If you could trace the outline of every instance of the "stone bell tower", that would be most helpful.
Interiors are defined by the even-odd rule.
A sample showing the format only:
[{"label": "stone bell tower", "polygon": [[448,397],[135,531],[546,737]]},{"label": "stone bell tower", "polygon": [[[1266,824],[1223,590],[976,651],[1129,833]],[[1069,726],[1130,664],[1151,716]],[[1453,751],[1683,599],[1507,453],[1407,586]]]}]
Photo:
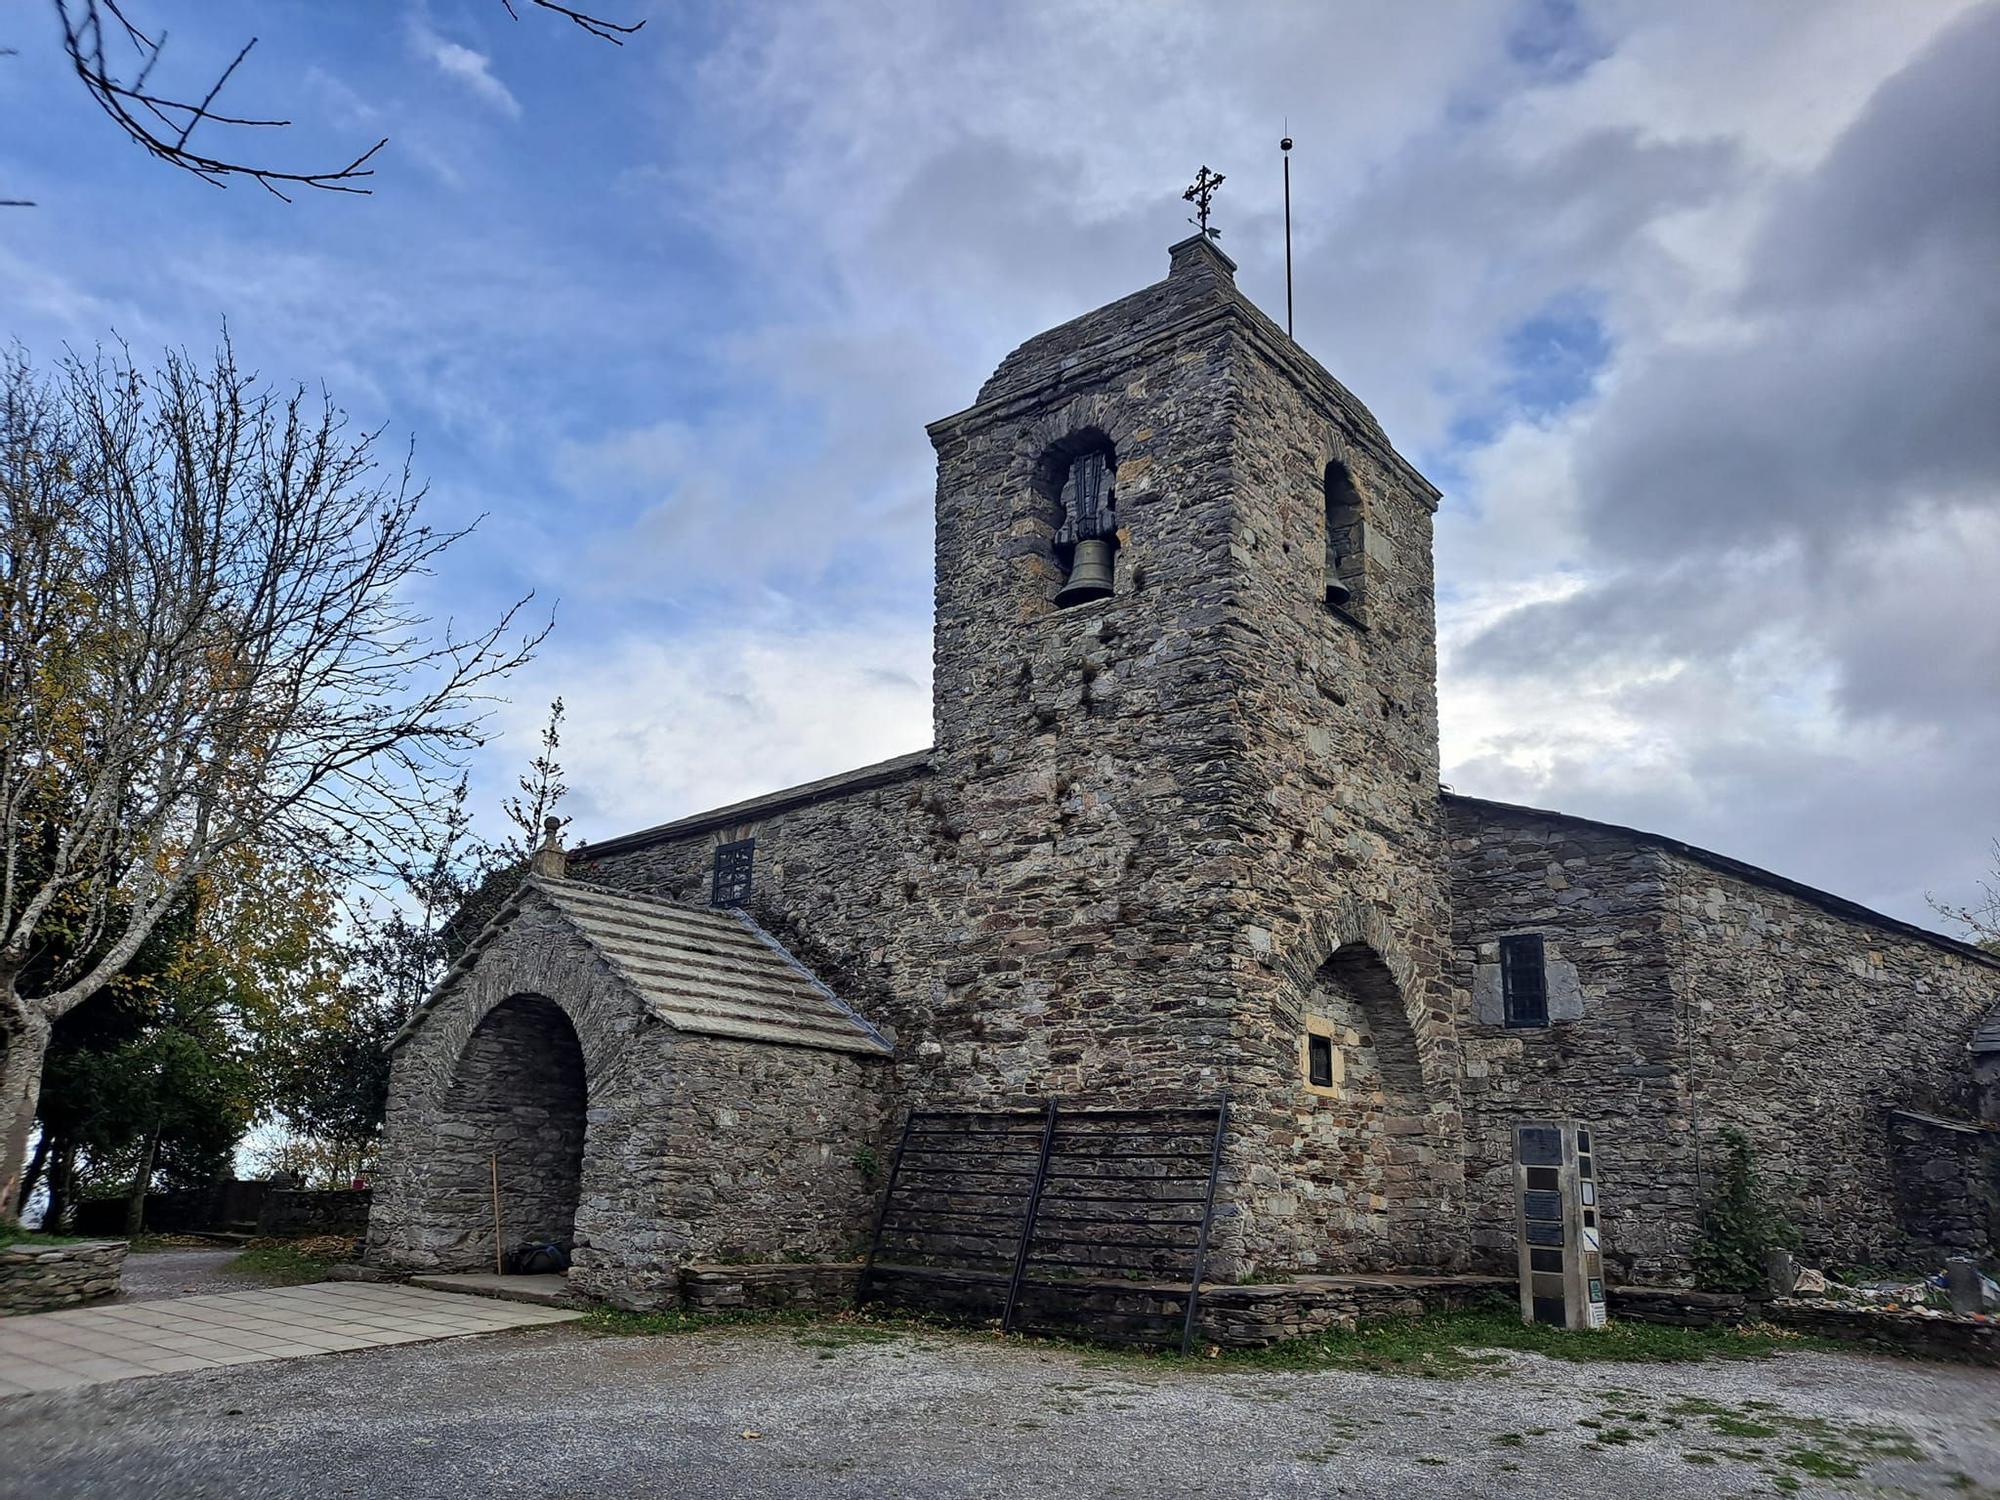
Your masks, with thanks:
[{"label": "stone bell tower", "polygon": [[1028,341],[1003,361],[971,407],[930,427],[938,455],[934,825],[939,929],[930,1017],[944,1053],[922,1086],[960,1098],[1019,1103],[1048,1094],[1103,1103],[1205,1102],[1227,1089],[1233,1111],[1219,1252],[1242,1269],[1451,1264],[1461,1243],[1453,1009],[1445,987],[1430,527],[1437,492],[1394,452],[1367,410],[1237,290],[1231,260],[1201,234],[1173,246],[1167,279]]}]

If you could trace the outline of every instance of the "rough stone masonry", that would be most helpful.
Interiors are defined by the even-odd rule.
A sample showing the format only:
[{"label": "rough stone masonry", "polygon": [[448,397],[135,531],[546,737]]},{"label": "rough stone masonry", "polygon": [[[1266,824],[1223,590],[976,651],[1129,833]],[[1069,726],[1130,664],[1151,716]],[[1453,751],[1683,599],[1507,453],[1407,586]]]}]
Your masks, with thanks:
[{"label": "rough stone masonry", "polygon": [[[1984,1132],[1975,1077],[2000,1051],[2000,959],[1735,861],[1637,831],[1440,792],[1431,530],[1438,494],[1394,449],[1368,410],[1237,290],[1229,258],[1200,236],[1173,247],[1166,279],[1026,342],[1003,361],[970,407],[930,427],[937,454],[934,744],[893,760],[553,856],[399,1038],[369,1256],[384,1267],[479,1267],[516,1238],[564,1243],[586,1291],[634,1304],[667,1300],[690,1262],[847,1259],[864,1245],[901,1120],[912,1109],[1231,1104],[1208,1274],[1218,1282],[1287,1274],[1504,1269],[1512,1263],[1510,1128],[1519,1119],[1575,1116],[1598,1128],[1608,1264],[1627,1279],[1684,1280],[1709,1163],[1725,1126],[1746,1130],[1814,1249],[1860,1259],[1929,1254],[1938,1243],[1884,1111],[1918,1108]],[[1084,539],[1108,555],[1109,582],[1074,588]]]}]

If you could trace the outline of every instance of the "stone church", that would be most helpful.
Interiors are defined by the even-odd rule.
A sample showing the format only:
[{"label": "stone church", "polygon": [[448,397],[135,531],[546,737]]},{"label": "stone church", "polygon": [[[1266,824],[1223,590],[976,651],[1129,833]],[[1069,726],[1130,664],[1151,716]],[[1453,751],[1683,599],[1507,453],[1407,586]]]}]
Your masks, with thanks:
[{"label": "stone church", "polygon": [[1206,1265],[1217,1284],[1318,1272],[1511,1270],[1514,1254],[1512,1128],[1518,1120],[1577,1118],[1597,1134],[1604,1254],[1613,1281],[1683,1283],[1724,1130],[1742,1129],[1811,1255],[1883,1263],[1993,1246],[2000,1111],[2000,958],[1735,860],[1633,829],[1440,791],[1432,546],[1438,491],[1398,453],[1364,405],[1237,290],[1229,257],[1202,235],[1173,246],[1165,279],[1020,345],[961,411],[929,427],[937,458],[933,746],[909,755],[535,861],[536,870],[399,1035],[367,1255],[389,1269],[490,1269],[498,1239],[563,1244],[580,1291],[633,1306],[668,1301],[691,1263],[851,1262],[868,1247],[888,1163],[911,1111],[1164,1108],[1226,1100]]}]

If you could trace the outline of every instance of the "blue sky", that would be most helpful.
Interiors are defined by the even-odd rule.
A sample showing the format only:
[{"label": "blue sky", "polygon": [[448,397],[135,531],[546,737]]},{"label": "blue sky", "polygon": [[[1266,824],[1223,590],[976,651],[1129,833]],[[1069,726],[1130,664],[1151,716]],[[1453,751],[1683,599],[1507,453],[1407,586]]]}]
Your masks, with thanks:
[{"label": "blue sky", "polygon": [[0,215],[0,329],[43,359],[106,339],[207,349],[225,318],[243,356],[275,380],[322,382],[359,421],[413,442],[440,521],[488,518],[434,587],[436,608],[477,618],[528,589],[560,604],[552,646],[516,686],[478,785],[489,806],[525,757],[548,697],[566,695],[576,833],[594,838],[919,746],[928,738],[930,455],[922,424],[964,406],[1006,350],[1034,332],[1157,278],[1186,225],[1178,191],[1203,161],[1229,175],[1216,214],[1250,295],[1284,305],[1277,134],[1292,130],[1300,340],[1369,404],[1403,450],[1448,491],[1438,541],[1447,779],[1459,789],[1657,827],[1921,920],[1926,890],[1967,897],[2000,817],[1991,768],[2000,757],[2000,455],[1994,444],[1996,223],[1995,8],[1949,0],[1829,0],[1811,7],[1616,3],[907,5],[602,3],[648,26],[622,50],[498,1],[132,0],[191,81],[257,35],[233,101],[297,123],[243,149],[318,167],[388,136],[369,198],[216,189],[158,166],[118,135],[63,69],[50,6],[29,0],[0,17],[0,189],[40,205]]}]

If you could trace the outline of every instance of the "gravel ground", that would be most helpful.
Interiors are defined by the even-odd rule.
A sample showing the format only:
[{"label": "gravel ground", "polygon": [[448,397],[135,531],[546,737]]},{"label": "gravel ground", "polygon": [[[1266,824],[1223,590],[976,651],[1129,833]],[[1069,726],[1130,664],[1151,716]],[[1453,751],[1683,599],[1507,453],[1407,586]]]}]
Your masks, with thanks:
[{"label": "gravel ground", "polygon": [[[563,1327],[157,1378],[0,1403],[0,1493],[56,1500],[163,1497],[591,1497],[982,1497],[1119,1496],[1290,1497],[1716,1497],[1767,1494],[2000,1496],[2000,1372],[1814,1352],[1698,1365],[1579,1365],[1514,1354],[1468,1378],[1174,1369],[1054,1347],[925,1332],[854,1342],[841,1333],[787,1327],[658,1338],[606,1338]],[[1861,1468],[1851,1478],[1826,1478],[1784,1462],[1787,1451]]]},{"label": "gravel ground", "polygon": [[171,1249],[128,1254],[120,1279],[122,1301],[137,1301],[247,1290],[263,1284],[259,1278],[224,1274],[221,1270],[241,1254],[240,1248],[217,1249]]}]

